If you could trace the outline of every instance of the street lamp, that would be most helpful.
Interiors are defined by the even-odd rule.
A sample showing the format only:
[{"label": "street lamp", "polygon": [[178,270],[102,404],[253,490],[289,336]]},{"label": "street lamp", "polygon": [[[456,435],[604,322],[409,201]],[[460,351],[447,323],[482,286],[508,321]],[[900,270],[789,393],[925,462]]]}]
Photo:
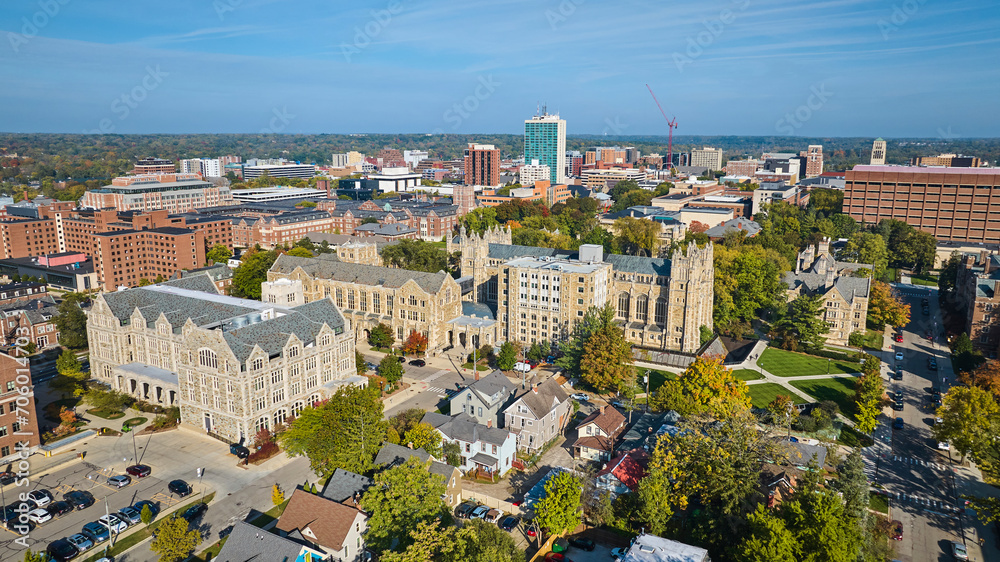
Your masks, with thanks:
[{"label": "street lamp", "polygon": [[833,359],[829,358],[828,359],[828,370],[827,374],[830,374],[830,370],[831,360]]}]

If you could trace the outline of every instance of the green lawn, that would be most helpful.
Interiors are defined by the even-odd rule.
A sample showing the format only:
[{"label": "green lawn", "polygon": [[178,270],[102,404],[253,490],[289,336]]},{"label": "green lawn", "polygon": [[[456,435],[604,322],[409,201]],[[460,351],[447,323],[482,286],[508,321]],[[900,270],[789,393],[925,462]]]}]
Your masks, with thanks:
[{"label": "green lawn", "polygon": [[768,348],[762,353],[758,363],[762,368],[777,376],[784,377],[814,375],[830,373],[852,373],[860,371],[860,365],[854,362],[838,360],[787,351],[774,348]]},{"label": "green lawn", "polygon": [[841,413],[851,419],[856,411],[853,399],[855,391],[855,377],[837,377],[837,378],[791,381],[792,386],[805,392],[819,401],[831,400],[837,403],[840,408]]},{"label": "green lawn", "polygon": [[[792,393],[782,386],[776,383],[764,383],[762,384],[748,385],[748,390],[753,407],[763,408],[773,401],[777,395],[789,395]],[[795,403],[806,403],[805,399],[798,395],[790,396]]]},{"label": "green lawn", "polygon": [[737,369],[733,371],[733,375],[739,380],[747,381],[763,379],[764,377],[757,371],[750,369]]},{"label": "green lawn", "polygon": [[881,349],[884,341],[884,334],[877,330],[866,330],[865,336],[864,347],[879,350]]},{"label": "green lawn", "polygon": [[929,286],[938,287],[938,280],[929,280],[923,279],[916,277],[911,277],[911,284],[916,285]]},{"label": "green lawn", "polygon": [[886,497],[870,491],[870,508],[876,511],[884,514],[888,514],[889,506],[889,501]]},{"label": "green lawn", "polygon": [[873,445],[873,439],[870,437],[862,434],[848,425],[843,425],[838,439],[838,443],[853,447],[867,447]]},{"label": "green lawn", "polygon": [[118,410],[108,409],[95,409],[97,408],[87,410],[87,413],[91,414],[98,417],[109,420],[119,419],[125,416],[124,412]]},{"label": "green lawn", "polygon": [[[668,380],[672,380],[676,378],[676,374],[664,371],[649,369],[649,391],[654,392]],[[645,384],[643,377],[645,376],[647,369],[636,367],[636,382],[637,392],[642,393],[646,392]]]}]

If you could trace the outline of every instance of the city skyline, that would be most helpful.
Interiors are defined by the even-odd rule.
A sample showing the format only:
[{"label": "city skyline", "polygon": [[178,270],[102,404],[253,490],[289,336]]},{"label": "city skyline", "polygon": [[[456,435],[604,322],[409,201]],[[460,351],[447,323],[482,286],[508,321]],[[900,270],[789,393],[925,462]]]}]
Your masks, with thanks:
[{"label": "city skyline", "polygon": [[55,0],[19,3],[0,14],[0,63],[10,80],[0,99],[9,110],[0,120],[0,130],[13,132],[188,133],[218,132],[237,133],[516,133],[541,103],[567,120],[567,134],[665,135],[667,127],[644,85],[649,82],[669,116],[678,116],[678,134],[925,137],[981,137],[994,135],[1000,116],[982,109],[1000,82],[994,64],[1000,39],[992,35],[1000,17],[992,3],[980,0],[951,2],[836,0],[805,5],[785,0],[744,0],[676,6],[631,5],[615,11],[581,0],[537,4],[520,1],[434,5],[423,2],[372,2],[349,9],[309,2],[279,11],[279,4],[264,0],[185,1],[152,17],[144,7],[97,1],[84,4]]}]

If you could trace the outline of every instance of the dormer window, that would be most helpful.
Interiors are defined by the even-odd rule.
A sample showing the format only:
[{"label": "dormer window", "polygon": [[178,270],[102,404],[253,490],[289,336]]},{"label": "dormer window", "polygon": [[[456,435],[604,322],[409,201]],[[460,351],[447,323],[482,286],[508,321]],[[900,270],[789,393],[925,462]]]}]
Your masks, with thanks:
[{"label": "dormer window", "polygon": [[299,347],[297,346],[293,346],[288,349],[288,357],[295,357],[299,355]]}]

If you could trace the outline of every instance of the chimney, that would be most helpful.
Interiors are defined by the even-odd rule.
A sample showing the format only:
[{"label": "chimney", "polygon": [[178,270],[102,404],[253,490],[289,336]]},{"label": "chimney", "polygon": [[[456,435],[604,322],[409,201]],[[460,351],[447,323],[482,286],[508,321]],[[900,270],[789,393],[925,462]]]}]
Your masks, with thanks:
[{"label": "chimney", "polygon": [[984,275],[988,275],[990,271],[991,261],[988,251],[984,249],[981,252],[981,259],[983,266],[983,270]]},{"label": "chimney", "polygon": [[492,426],[492,419],[488,420],[487,419],[487,424],[486,424],[488,428],[491,428]]},{"label": "chimney", "polygon": [[602,415],[605,413],[606,405],[602,405],[599,409],[600,415]]},{"label": "chimney", "polygon": [[537,386],[532,386],[532,392],[535,394],[537,394]]}]

